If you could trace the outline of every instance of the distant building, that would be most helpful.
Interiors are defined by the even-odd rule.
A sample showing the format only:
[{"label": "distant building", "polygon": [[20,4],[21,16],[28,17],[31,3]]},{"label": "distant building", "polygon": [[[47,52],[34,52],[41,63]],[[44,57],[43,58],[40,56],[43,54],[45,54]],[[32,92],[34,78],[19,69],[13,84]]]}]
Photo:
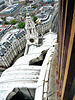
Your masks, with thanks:
[{"label": "distant building", "polygon": [[5,0],[5,2],[7,5],[11,5],[15,3],[19,3],[20,1],[24,6],[25,0]]},{"label": "distant building", "polygon": [[1,39],[6,33],[9,29],[10,29],[11,25],[0,25],[0,41]]},{"label": "distant building", "polygon": [[[35,16],[38,16],[39,18],[37,19],[36,27],[37,31],[39,34],[42,33],[42,34],[45,34],[46,33],[49,32],[50,29],[52,29],[53,30],[53,28],[55,27],[55,30],[56,30],[56,27],[54,26],[55,25],[54,22],[56,21],[57,22],[57,19],[58,19],[58,8],[56,6],[55,11],[52,8],[51,10],[48,9],[45,10],[45,12],[41,14],[41,13],[40,13]],[[43,12],[43,11],[40,11]],[[56,15],[56,18],[55,15]],[[53,11],[54,11],[54,12]],[[53,13],[52,12],[53,12]],[[44,14],[45,13],[45,14]],[[52,24],[53,23],[53,24]],[[57,32],[57,31],[56,32]]]},{"label": "distant building", "polygon": [[32,0],[25,0],[25,4],[32,3],[34,1]]},{"label": "distant building", "polygon": [[10,66],[13,62],[14,59],[25,47],[26,42],[25,35],[26,34],[25,30],[17,31],[16,30],[14,34],[14,30],[13,29],[12,34],[10,34],[8,38],[7,38],[5,42],[4,41],[2,45],[1,43],[0,49],[0,67],[3,68],[1,66],[5,66],[6,68]]},{"label": "distant building", "polygon": [[45,2],[51,2],[53,0],[36,0],[34,1]]},{"label": "distant building", "polygon": [[2,16],[3,18],[3,16],[7,17],[10,16],[14,16],[19,12],[21,7],[22,7],[22,4],[20,3],[12,5],[11,5],[6,8],[0,12],[0,16]]},{"label": "distant building", "polygon": [[34,0],[37,1],[42,2],[44,0]]},{"label": "distant building", "polygon": [[6,21],[9,22],[10,22],[15,18],[13,17],[9,17],[11,16],[7,17],[6,16]]},{"label": "distant building", "polygon": [[5,3],[5,1],[0,1],[0,11],[1,11],[7,7]]}]

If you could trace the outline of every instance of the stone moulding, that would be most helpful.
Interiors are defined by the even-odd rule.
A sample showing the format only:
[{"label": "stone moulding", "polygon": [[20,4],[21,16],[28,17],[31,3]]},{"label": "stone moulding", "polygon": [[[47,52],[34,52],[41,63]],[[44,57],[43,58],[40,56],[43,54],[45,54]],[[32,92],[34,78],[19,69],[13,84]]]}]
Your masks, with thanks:
[{"label": "stone moulding", "polygon": [[[56,44],[52,45],[48,51],[44,61],[42,67],[39,78],[37,85],[36,91],[35,94],[35,99],[33,100],[47,100],[48,96],[48,92],[51,91],[47,89],[51,89],[53,83],[54,85],[55,83],[55,78],[54,78],[50,76],[52,76],[52,72],[54,71],[56,67],[55,68],[56,61],[57,51],[56,47],[57,49],[57,44],[55,43]],[[55,93],[52,98],[55,98],[57,97],[56,93],[56,89],[55,91],[56,87],[55,86],[53,90],[55,90],[51,92],[55,92]],[[53,76],[55,77],[55,75]],[[50,100],[52,100],[51,98]],[[53,99],[55,100],[57,99]]]}]

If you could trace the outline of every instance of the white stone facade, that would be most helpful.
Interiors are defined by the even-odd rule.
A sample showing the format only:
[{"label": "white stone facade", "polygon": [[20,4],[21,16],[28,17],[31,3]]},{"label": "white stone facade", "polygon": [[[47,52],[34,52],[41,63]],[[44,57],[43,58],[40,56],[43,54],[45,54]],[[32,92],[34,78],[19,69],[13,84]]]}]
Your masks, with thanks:
[{"label": "white stone facade", "polygon": [[[1,49],[4,48],[5,52],[4,51],[2,55],[0,55],[0,66],[6,66],[6,67],[9,67],[13,63],[14,58],[25,48],[25,45],[26,45],[25,33],[22,34],[21,36],[17,36],[16,34],[15,38],[13,38],[14,36],[11,36],[12,37],[7,40],[6,42],[10,43],[10,46],[8,46],[6,49],[2,44]],[[25,32],[25,31],[22,31]],[[20,33],[20,32],[19,33]],[[12,39],[12,40],[11,40]],[[12,41],[12,42],[11,41]],[[11,42],[11,43],[10,42]],[[3,46],[3,47],[2,47]],[[1,51],[0,52],[1,52]]]},{"label": "white stone facade", "polygon": [[26,31],[27,35],[26,33],[27,44],[29,45],[33,44],[37,45],[38,43],[38,32],[36,31],[35,24],[32,20],[28,13],[27,12],[26,21],[26,26],[25,27]]},{"label": "white stone facade", "polygon": [[[50,67],[49,64],[53,54],[54,48],[55,48],[54,45],[56,42],[57,34],[53,33],[49,33],[49,34],[44,35],[44,41],[42,46],[38,47],[34,47],[30,48],[30,50],[27,55],[24,56],[19,58],[13,65],[2,73],[0,81],[0,97],[1,97],[0,99],[3,100],[7,100],[5,99],[9,96],[10,98],[9,93],[14,94],[10,92],[16,87],[20,89],[22,88],[24,90],[23,94],[24,92],[25,94],[25,88],[29,88],[29,89],[31,88],[36,89],[36,93],[38,89],[41,88],[39,92],[38,92],[36,96],[35,94],[35,100],[42,100],[44,100],[39,97],[43,95],[41,95],[43,91],[42,90],[43,87],[41,86],[44,86],[39,84],[37,88],[37,83],[40,75],[41,77],[39,78],[43,80],[44,78],[45,80],[44,76],[48,74],[44,74],[50,70],[48,68]],[[49,51],[46,56],[42,64],[43,65],[29,65],[29,62],[33,60],[36,60],[36,63],[38,60],[38,62],[42,60],[43,58],[42,58],[45,51],[48,50],[49,48]],[[44,83],[44,82],[44,81],[41,81],[41,83]],[[47,82],[46,80],[45,83],[48,83]],[[42,59],[40,59],[41,57]],[[41,70],[41,74],[40,72]],[[36,98],[37,96],[37,99]]]},{"label": "white stone facade", "polygon": [[46,33],[53,27],[54,23],[53,23],[56,18],[55,17],[58,13],[58,8],[56,8],[56,9],[52,15],[50,13],[49,15],[45,20],[41,20],[41,23],[40,23],[36,25],[36,29],[39,34],[45,34]]}]

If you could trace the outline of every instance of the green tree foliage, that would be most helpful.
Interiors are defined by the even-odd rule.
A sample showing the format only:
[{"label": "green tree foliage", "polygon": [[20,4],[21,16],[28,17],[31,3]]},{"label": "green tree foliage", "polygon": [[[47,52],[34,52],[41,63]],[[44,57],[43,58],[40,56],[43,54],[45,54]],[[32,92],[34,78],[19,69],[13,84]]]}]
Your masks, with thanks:
[{"label": "green tree foliage", "polygon": [[7,21],[4,22],[5,26],[6,25],[10,23]]},{"label": "green tree foliage", "polygon": [[36,22],[37,18],[36,16],[33,16],[33,21]]},{"label": "green tree foliage", "polygon": [[33,6],[31,7],[35,9],[36,7],[37,6]]},{"label": "green tree foliage", "polygon": [[24,28],[25,27],[25,23],[24,22],[21,22],[18,24],[18,28]]},{"label": "green tree foliage", "polygon": [[12,25],[15,25],[17,22],[14,18],[11,22]]}]

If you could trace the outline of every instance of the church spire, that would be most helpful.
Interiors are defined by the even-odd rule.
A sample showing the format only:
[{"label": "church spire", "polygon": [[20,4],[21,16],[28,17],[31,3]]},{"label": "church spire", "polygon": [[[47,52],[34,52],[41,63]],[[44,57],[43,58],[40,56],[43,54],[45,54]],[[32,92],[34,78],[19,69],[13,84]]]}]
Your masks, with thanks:
[{"label": "church spire", "polygon": [[26,17],[29,17],[29,13],[27,7],[26,10]]},{"label": "church spire", "polygon": [[26,7],[26,11],[28,14],[28,9]]}]

